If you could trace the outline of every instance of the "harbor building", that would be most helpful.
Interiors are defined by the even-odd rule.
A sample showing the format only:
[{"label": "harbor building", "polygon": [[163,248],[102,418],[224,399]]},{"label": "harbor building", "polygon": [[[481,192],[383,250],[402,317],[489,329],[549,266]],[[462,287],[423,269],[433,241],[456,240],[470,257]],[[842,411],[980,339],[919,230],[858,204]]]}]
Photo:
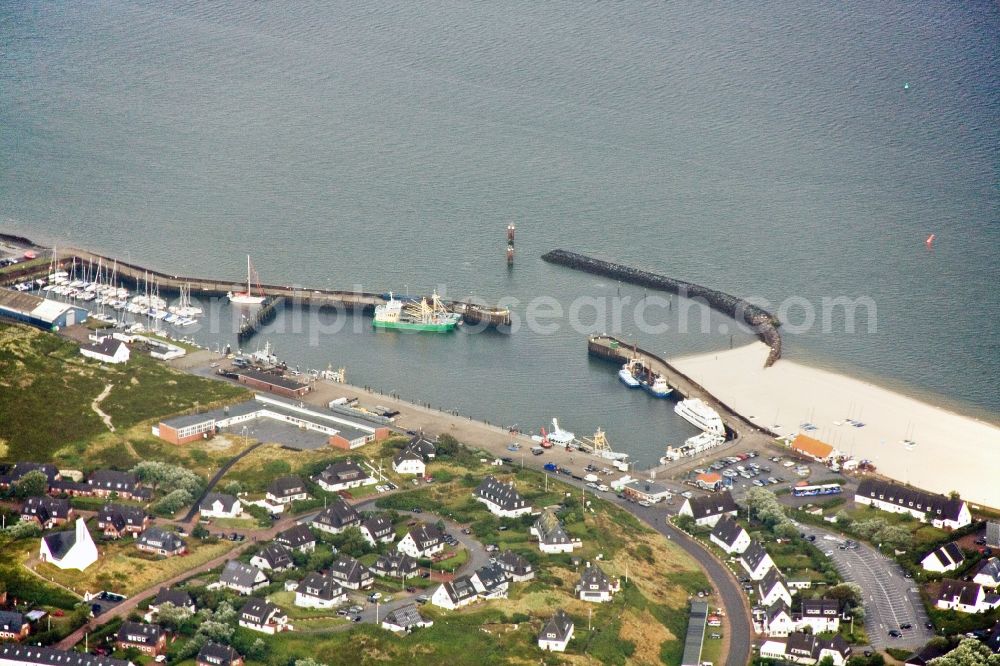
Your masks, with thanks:
[{"label": "harbor building", "polygon": [[265,391],[290,398],[301,398],[310,390],[310,386],[276,374],[264,372],[252,369],[245,369],[234,372],[238,382],[251,388],[257,390]]},{"label": "harbor building", "polygon": [[173,444],[183,444],[210,437],[223,429],[246,424],[257,419],[267,419],[287,424],[325,436],[328,445],[347,450],[354,449],[371,442],[380,441],[389,436],[391,430],[385,425],[347,417],[275,398],[257,393],[253,400],[215,410],[165,419],[152,428],[152,434]]},{"label": "harbor building", "polygon": [[49,299],[40,298],[31,294],[0,288],[0,318],[28,324],[45,330],[56,331],[72,325],[83,323],[87,320],[88,311],[84,308]]}]

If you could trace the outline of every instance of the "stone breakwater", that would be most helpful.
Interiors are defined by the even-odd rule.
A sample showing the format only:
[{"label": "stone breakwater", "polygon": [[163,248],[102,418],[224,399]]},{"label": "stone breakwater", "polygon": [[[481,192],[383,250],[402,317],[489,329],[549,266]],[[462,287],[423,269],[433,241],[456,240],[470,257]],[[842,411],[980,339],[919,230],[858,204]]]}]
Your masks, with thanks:
[{"label": "stone breakwater", "polygon": [[543,261],[649,288],[676,294],[689,299],[701,299],[713,309],[748,325],[771,350],[764,365],[768,368],[781,357],[781,338],[777,328],[780,322],[773,314],[741,298],[708,287],[614,263],[556,248],[542,256]]}]

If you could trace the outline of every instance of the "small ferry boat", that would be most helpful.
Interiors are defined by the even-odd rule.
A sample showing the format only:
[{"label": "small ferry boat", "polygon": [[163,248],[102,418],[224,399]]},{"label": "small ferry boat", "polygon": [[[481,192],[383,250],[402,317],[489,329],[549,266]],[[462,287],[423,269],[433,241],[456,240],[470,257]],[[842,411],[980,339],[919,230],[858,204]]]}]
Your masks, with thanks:
[{"label": "small ferry boat", "polygon": [[625,363],[618,372],[618,379],[629,388],[632,389],[640,388],[641,384],[637,379],[635,379],[630,368],[630,363]]},{"label": "small ferry boat", "polygon": [[694,398],[683,400],[676,405],[673,411],[690,423],[704,432],[711,433],[725,437],[725,427],[719,414],[700,399]]},{"label": "small ferry boat", "polygon": [[449,311],[443,304],[435,290],[430,299],[422,297],[419,302],[412,300],[405,301],[396,299],[390,291],[387,302],[375,307],[373,325],[378,328],[397,329],[434,332],[449,332],[457,327],[461,319],[461,315]]},{"label": "small ferry boat", "polygon": [[255,294],[252,289],[252,280],[255,276],[249,255],[247,255],[247,287],[246,291],[234,292],[228,292],[227,297],[231,304],[250,305],[259,305],[266,299],[257,279],[257,290]]}]

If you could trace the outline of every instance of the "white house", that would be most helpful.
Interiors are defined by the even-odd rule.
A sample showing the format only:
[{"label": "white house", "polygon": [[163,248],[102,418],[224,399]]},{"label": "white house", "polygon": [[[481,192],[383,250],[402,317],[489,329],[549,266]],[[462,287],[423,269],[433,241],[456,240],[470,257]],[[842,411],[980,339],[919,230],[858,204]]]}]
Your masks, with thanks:
[{"label": "white house", "polygon": [[498,516],[512,518],[531,513],[532,509],[516,490],[512,484],[506,484],[499,481],[494,476],[486,476],[475,491],[474,498],[486,505],[490,512]]},{"label": "white house", "polygon": [[436,606],[451,610],[471,604],[479,598],[477,590],[469,576],[459,576],[452,581],[443,583],[434,591],[429,602]]},{"label": "white house", "polygon": [[552,509],[545,508],[529,530],[532,535],[538,538],[539,549],[544,553],[550,554],[563,553],[570,553],[575,549],[582,546],[582,541],[577,538],[571,538],[566,532],[561,522]]},{"label": "white house", "polygon": [[381,624],[382,628],[399,634],[407,633],[416,628],[429,627],[433,625],[433,621],[426,619],[422,617],[414,604],[409,604],[387,613]]},{"label": "white house", "polygon": [[1000,595],[986,591],[979,583],[945,579],[942,584],[936,603],[937,608],[948,610],[954,610],[966,613],[980,613],[1000,606]]},{"label": "white house", "polygon": [[82,571],[97,561],[99,556],[97,548],[91,536],[83,518],[78,518],[74,529],[48,534],[41,539],[39,554],[40,561],[50,563],[61,569],[77,569]]},{"label": "white house", "polygon": [[118,364],[126,363],[129,359],[130,355],[130,350],[124,343],[109,336],[100,339],[99,341],[92,344],[83,344],[80,348],[80,353],[84,356],[103,363]]},{"label": "white house", "polygon": [[545,651],[554,651],[563,652],[574,634],[574,623],[563,610],[559,609],[552,618],[546,622],[538,636],[538,647]]},{"label": "white house", "polygon": [[297,586],[294,605],[306,608],[327,609],[337,606],[347,600],[346,592],[336,579],[314,572],[307,575]]},{"label": "white house", "polygon": [[958,568],[963,563],[965,559],[960,547],[955,542],[951,542],[931,552],[921,560],[921,565],[924,570],[934,572],[941,573]]},{"label": "white house", "polygon": [[229,560],[226,564],[218,582],[209,586],[211,588],[219,588],[224,587],[235,591],[243,595],[248,595],[269,583],[267,575],[261,570],[256,567],[244,564],[234,560]]},{"label": "white house", "polygon": [[757,603],[766,607],[771,605],[780,600],[789,606],[792,606],[792,599],[791,592],[779,570],[773,566],[758,583],[758,596]]},{"label": "white house", "polygon": [[239,499],[231,495],[219,493],[208,493],[199,506],[200,514],[202,518],[236,518],[242,515],[243,509]]},{"label": "white house", "polygon": [[358,463],[352,460],[348,460],[331,464],[315,477],[315,481],[320,487],[329,492],[337,492],[366,485],[372,485],[376,484],[376,479],[368,474]]},{"label": "white house", "polygon": [[593,602],[606,602],[611,600],[614,594],[620,590],[620,582],[616,579],[612,581],[600,568],[588,562],[576,586],[575,591],[581,600]]},{"label": "white house", "polygon": [[240,626],[256,631],[272,635],[284,631],[292,630],[292,626],[288,624],[288,617],[281,609],[266,600],[255,598],[250,598],[241,609],[238,622]]},{"label": "white house", "polygon": [[404,475],[414,475],[425,476],[426,472],[426,465],[422,456],[415,451],[409,448],[405,448],[393,458],[393,468],[396,473]]},{"label": "white house", "polygon": [[740,563],[748,573],[752,580],[762,580],[767,573],[774,565],[773,560],[761,544],[757,541],[752,541],[740,558]]},{"label": "white house", "polygon": [[302,501],[308,499],[309,495],[306,486],[300,477],[296,476],[286,476],[275,479],[267,488],[265,496],[268,502],[277,505],[285,505],[295,501]]},{"label": "white house", "polygon": [[710,535],[710,540],[724,550],[727,554],[734,555],[742,554],[750,544],[751,538],[748,532],[730,515],[725,515],[717,521]]},{"label": "white house", "polygon": [[1000,587],[1000,558],[995,557],[992,557],[982,562],[976,572],[973,578],[973,582],[977,583],[986,588],[995,588]]},{"label": "white house", "polygon": [[923,522],[928,522],[937,528],[957,529],[970,524],[972,519],[967,503],[963,500],[934,494],[886,481],[866,479],[860,483],[855,495],[855,503],[870,506],[884,511],[896,513],[908,513]]},{"label": "white house", "polygon": [[362,535],[369,544],[374,547],[381,543],[391,543],[396,537],[394,526],[392,522],[387,515],[379,513],[366,516],[362,521],[359,527]]},{"label": "white house", "polygon": [[397,545],[398,551],[415,558],[429,558],[444,550],[445,544],[442,533],[435,527],[424,524],[420,524],[410,529]]},{"label": "white house", "polygon": [[723,515],[737,516],[738,508],[730,492],[726,490],[709,496],[699,497],[694,497],[685,500],[678,512],[678,516],[690,516],[694,518],[696,526],[714,526]]},{"label": "white house", "polygon": [[755,610],[754,615],[754,623],[756,631],[770,637],[785,637],[796,629],[795,623],[793,622],[791,610],[783,601],[779,600],[763,610]]},{"label": "white house", "polygon": [[796,626],[796,630],[800,631],[809,626],[813,634],[819,634],[825,632],[837,632],[840,626],[841,614],[840,602],[836,599],[821,598],[817,599],[801,599],[801,607],[799,612],[794,614],[792,619]]},{"label": "white house", "polygon": [[250,564],[259,569],[280,571],[292,568],[294,565],[291,555],[291,551],[283,545],[278,543],[270,543],[264,547],[250,559]]},{"label": "white house", "polygon": [[844,638],[838,634],[831,639],[823,639],[810,634],[796,632],[783,639],[769,639],[761,645],[759,653],[761,658],[790,662],[807,666],[817,663],[828,656],[832,659],[834,666],[843,666],[851,656],[851,648]]}]

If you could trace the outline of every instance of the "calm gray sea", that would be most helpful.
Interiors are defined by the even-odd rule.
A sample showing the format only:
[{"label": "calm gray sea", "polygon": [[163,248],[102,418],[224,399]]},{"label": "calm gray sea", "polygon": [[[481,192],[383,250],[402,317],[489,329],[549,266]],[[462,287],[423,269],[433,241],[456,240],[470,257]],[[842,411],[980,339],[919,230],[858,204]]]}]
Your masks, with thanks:
[{"label": "calm gray sea", "polygon": [[[542,252],[561,246],[778,303],[794,295],[818,306],[823,297],[869,296],[877,303],[877,332],[813,331],[785,338],[788,356],[867,377],[993,418],[1000,412],[1000,177],[1000,9],[991,2],[811,2],[731,3],[649,2],[432,2],[338,3],[298,0],[8,2],[0,3],[0,228],[43,241],[76,244],[173,272],[239,277],[250,252],[265,282],[422,292],[440,284],[452,296],[474,295],[489,301],[548,294],[567,306],[580,295],[617,296],[618,285],[540,262]],[[500,422],[536,428],[555,415],[580,435],[603,425],[615,446],[647,463],[694,432],[662,403],[620,387],[611,367],[587,360],[584,337],[565,326],[554,334],[420,336],[372,332],[364,321],[359,333],[324,334],[311,346],[308,334],[269,333],[280,354],[303,367],[347,366],[349,379]],[[713,317],[711,333],[642,334],[627,322],[622,332],[667,355],[726,348],[731,340]],[[517,223],[517,261],[512,272],[504,264],[504,228]],[[201,331],[198,338],[213,344],[232,336]],[[641,288],[621,287],[622,296],[642,297]],[[932,251],[923,246],[929,233],[938,235]]]}]

